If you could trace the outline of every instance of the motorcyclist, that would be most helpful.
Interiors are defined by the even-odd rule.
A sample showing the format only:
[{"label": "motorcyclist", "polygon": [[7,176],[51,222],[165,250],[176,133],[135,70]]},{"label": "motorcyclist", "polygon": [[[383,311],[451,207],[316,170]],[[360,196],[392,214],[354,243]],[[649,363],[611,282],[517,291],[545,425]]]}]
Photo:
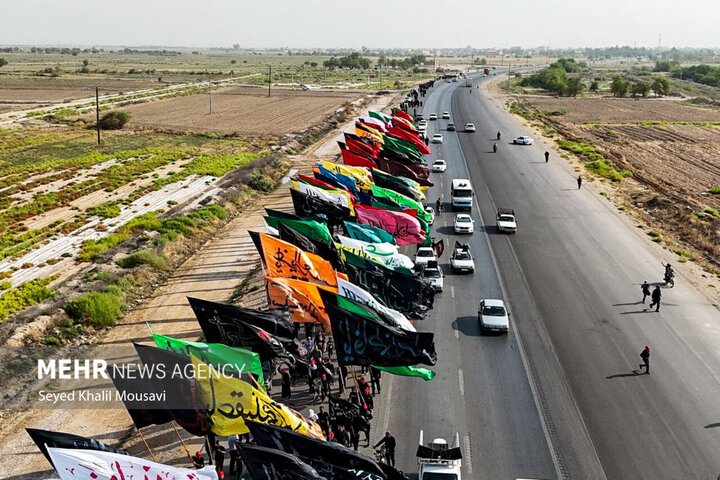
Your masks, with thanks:
[{"label": "motorcyclist", "polygon": [[494,143],[493,146],[493,152],[495,153],[497,152],[497,148],[498,148],[496,143]]},{"label": "motorcyclist", "polygon": [[497,135],[497,140],[499,141],[501,138],[501,134],[498,130]]},{"label": "motorcyclist", "polygon": [[665,273],[664,278],[666,282],[667,283],[671,281],[674,277],[674,272],[672,267],[669,263],[665,265]]}]

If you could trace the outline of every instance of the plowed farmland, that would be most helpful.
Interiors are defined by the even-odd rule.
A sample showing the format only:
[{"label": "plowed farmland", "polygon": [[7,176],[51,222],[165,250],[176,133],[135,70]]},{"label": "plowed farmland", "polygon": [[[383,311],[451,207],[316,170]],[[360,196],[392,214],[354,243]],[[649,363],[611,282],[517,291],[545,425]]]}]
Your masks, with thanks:
[{"label": "plowed farmland", "polygon": [[[541,121],[553,129],[544,132],[556,132],[566,141],[565,150],[584,152],[594,151],[619,170],[627,170],[632,173],[632,179],[618,184],[623,204],[638,206],[637,214],[653,228],[669,233],[683,245],[693,247],[715,268],[720,267],[720,218],[717,213],[720,208],[720,197],[717,193],[720,182],[720,111],[693,106],[667,99],[559,98],[529,96],[519,99],[526,118]],[[598,157],[586,157],[587,162]]]},{"label": "plowed farmland", "polygon": [[301,131],[315,124],[347,103],[356,100],[365,94],[358,92],[273,90],[269,98],[265,89],[246,87],[234,87],[213,92],[212,98],[213,114],[209,113],[209,94],[197,94],[130,106],[122,108],[132,114],[131,126],[186,132],[211,132],[221,134],[280,135]]}]

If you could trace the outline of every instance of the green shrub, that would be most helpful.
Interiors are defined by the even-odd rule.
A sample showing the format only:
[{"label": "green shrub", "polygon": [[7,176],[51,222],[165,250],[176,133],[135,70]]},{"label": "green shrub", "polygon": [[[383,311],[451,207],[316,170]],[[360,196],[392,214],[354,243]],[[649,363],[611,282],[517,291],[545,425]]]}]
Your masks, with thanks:
[{"label": "green shrub", "polygon": [[0,291],[2,291],[10,289],[12,286],[12,282],[7,280],[5,281],[0,282]]},{"label": "green shrub", "polygon": [[712,194],[720,194],[720,186],[716,186],[708,190],[709,193]]},{"label": "green shrub", "polygon": [[91,292],[83,294],[66,303],[63,308],[70,317],[74,319],[95,327],[104,327],[113,325],[126,309],[122,299],[118,294],[117,288],[106,292]]},{"label": "green shrub", "polygon": [[720,211],[719,213],[717,209],[711,207],[707,207],[704,209],[704,213],[706,213],[716,217],[720,216]]},{"label": "green shrub", "polygon": [[624,178],[632,175],[632,172],[625,170],[619,172],[610,164],[603,160],[596,160],[586,165],[586,168],[605,178],[607,178],[615,182],[620,181]]},{"label": "green shrub", "polygon": [[133,268],[144,264],[149,265],[158,270],[163,270],[167,268],[167,259],[163,256],[155,253],[149,250],[140,250],[120,259],[116,261],[116,264],[122,268]]},{"label": "green shrub", "polygon": [[115,201],[109,201],[96,206],[89,209],[87,211],[88,214],[98,216],[102,218],[114,218],[120,215],[121,211],[120,205]]},{"label": "green shrub", "polygon": [[47,277],[49,278],[38,279],[27,282],[20,285],[16,288],[8,290],[0,299],[0,322],[4,321],[11,315],[23,309],[43,301],[53,296],[53,293],[47,286],[55,277]]},{"label": "green shrub", "polygon": [[131,114],[127,112],[123,111],[116,110],[107,113],[101,117],[99,124],[101,129],[108,130],[117,130],[122,129],[125,124],[130,120]]},{"label": "green shrub", "polygon": [[264,192],[272,192],[275,188],[275,182],[271,178],[264,174],[260,170],[256,169],[252,171],[248,184],[253,189]]}]

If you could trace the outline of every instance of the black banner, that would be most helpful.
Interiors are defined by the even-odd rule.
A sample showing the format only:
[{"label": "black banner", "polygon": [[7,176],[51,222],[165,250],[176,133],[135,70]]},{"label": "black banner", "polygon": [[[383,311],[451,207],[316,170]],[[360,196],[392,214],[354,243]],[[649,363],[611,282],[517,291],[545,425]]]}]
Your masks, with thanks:
[{"label": "black banner", "polygon": [[317,473],[327,480],[385,480],[382,476],[355,469],[347,469],[326,463],[315,459],[303,457],[299,457],[303,462],[309,465],[317,471]]},{"label": "black banner", "polygon": [[127,451],[119,448],[111,447],[97,440],[77,435],[31,428],[26,428],[27,432],[42,453],[52,465],[52,461],[47,451],[47,447],[57,448],[93,450],[115,453],[125,455],[130,455]]},{"label": "black banner", "polygon": [[406,196],[418,202],[422,202],[423,198],[419,195],[417,191],[412,188],[400,179],[376,169],[372,172],[374,183],[379,187],[386,188]]},{"label": "black banner", "polygon": [[274,310],[262,311],[254,309],[242,308],[227,304],[209,301],[188,297],[189,302],[205,336],[205,341],[209,343],[220,343],[231,346],[239,347],[248,346],[242,341],[249,339],[250,343],[255,341],[256,335],[243,326],[241,322],[254,325],[277,337],[290,339],[294,337],[294,328],[288,312],[281,310]]},{"label": "black banner", "polygon": [[294,208],[297,215],[304,217],[321,214],[326,216],[328,224],[331,227],[351,217],[351,212],[349,208],[315,197],[293,189],[290,192]]},{"label": "black banner", "polygon": [[344,425],[346,428],[354,424],[356,418],[361,416],[361,410],[359,406],[336,396],[330,395],[329,398],[329,419],[331,425]]},{"label": "black banner", "polygon": [[359,470],[386,478],[381,467],[374,460],[369,457],[337,443],[322,441],[292,431],[288,429],[247,421],[247,425],[253,438],[259,445],[280,450],[300,457],[309,458],[346,469]]},{"label": "black banner", "polygon": [[[151,386],[157,394],[165,393],[165,407],[180,426],[190,433],[197,436],[204,436],[210,431],[211,421],[204,407],[195,380],[184,375],[173,375],[169,374],[161,378],[158,374],[152,381]],[[160,365],[167,369],[178,367],[183,372],[193,371],[190,357],[156,347],[134,344],[136,350],[144,366]]]},{"label": "black banner", "polygon": [[373,365],[387,367],[423,364],[431,366],[436,364],[436,355],[434,343],[434,334],[429,332],[409,332],[398,329],[345,310],[338,307],[331,297],[338,297],[328,292],[321,292],[326,311],[330,319],[337,353],[338,365],[353,365],[368,366]]},{"label": "black banner", "polygon": [[312,467],[303,462],[293,455],[275,449],[245,444],[240,444],[240,448],[242,460],[252,480],[325,480]]},{"label": "black banner", "polygon": [[[145,402],[141,402],[123,399],[124,404],[135,425],[139,429],[151,425],[161,425],[175,420],[168,410],[153,408]],[[155,390],[151,380],[139,378],[132,379],[123,377],[119,375],[113,375],[112,380],[116,388],[120,392],[126,392],[128,398],[143,398],[147,395],[154,394]]]}]

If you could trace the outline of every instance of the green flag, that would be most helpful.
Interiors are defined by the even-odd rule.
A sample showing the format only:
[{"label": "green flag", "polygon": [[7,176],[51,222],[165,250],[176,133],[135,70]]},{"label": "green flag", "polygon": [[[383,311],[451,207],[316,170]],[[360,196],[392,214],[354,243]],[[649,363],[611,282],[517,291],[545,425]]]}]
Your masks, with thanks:
[{"label": "green flag", "polygon": [[[401,143],[396,139],[392,137],[386,135],[384,138],[384,148],[390,150],[405,154],[414,158],[424,165],[426,163],[417,149],[414,145],[409,142],[406,142],[406,144]],[[407,145],[407,143],[410,143],[411,146]]]},{"label": "green flag", "polygon": [[368,111],[368,115],[372,118],[375,118],[380,120],[386,123],[391,123],[392,119],[391,117],[385,114],[378,112],[372,111]]},{"label": "green flag", "polygon": [[206,343],[181,340],[157,334],[153,334],[153,338],[156,343],[157,347],[184,355],[189,357],[191,351],[200,358],[203,362],[216,367],[221,367],[227,365],[236,367],[231,370],[237,373],[248,372],[257,375],[259,385],[264,385],[263,375],[259,355],[250,351],[221,344],[210,344]]},{"label": "green flag", "polygon": [[417,211],[417,217],[422,219],[427,223],[431,219],[430,214],[426,213],[422,204],[422,203],[402,194],[388,188],[379,187],[376,185],[371,185],[371,191],[373,196],[380,199],[387,198],[392,200],[402,206],[408,209],[413,209]]},{"label": "green flag", "polygon": [[369,225],[363,225],[348,221],[344,221],[344,225],[349,237],[371,243],[390,243],[396,246],[396,240],[391,234],[377,227]]},{"label": "green flag", "polygon": [[434,379],[436,372],[427,368],[411,366],[387,367],[373,366],[373,368],[390,373],[394,375],[417,377],[421,378],[426,381]]},{"label": "green flag", "polygon": [[289,227],[311,239],[317,241],[330,245],[333,243],[332,237],[326,225],[312,220],[297,220],[266,216],[264,218],[267,224],[271,227],[277,229],[280,223],[284,224]]}]

